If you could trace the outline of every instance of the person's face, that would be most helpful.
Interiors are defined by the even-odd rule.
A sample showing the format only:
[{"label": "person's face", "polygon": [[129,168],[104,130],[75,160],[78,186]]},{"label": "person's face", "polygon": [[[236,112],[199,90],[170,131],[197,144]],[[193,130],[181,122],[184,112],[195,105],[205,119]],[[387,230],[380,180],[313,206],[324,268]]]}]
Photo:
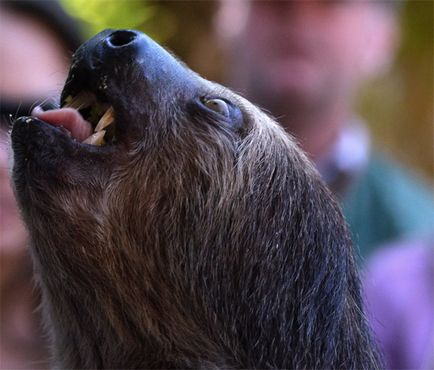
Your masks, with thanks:
[{"label": "person's face", "polygon": [[366,0],[318,1],[304,0],[292,1],[250,1],[250,11],[246,26],[239,40],[240,73],[247,82],[247,90],[258,102],[270,107],[266,99],[281,100],[312,108],[320,108],[322,104],[331,104],[335,99],[349,100],[362,79],[377,72],[386,63],[391,51],[391,27],[393,18],[383,6]]},{"label": "person's face", "polygon": [[6,9],[1,9],[0,16],[0,32],[2,36],[0,40],[0,91],[1,97],[16,98],[18,99],[51,96],[58,94],[65,80],[68,67],[68,60],[65,48],[56,35],[46,25],[32,17],[12,12]]}]

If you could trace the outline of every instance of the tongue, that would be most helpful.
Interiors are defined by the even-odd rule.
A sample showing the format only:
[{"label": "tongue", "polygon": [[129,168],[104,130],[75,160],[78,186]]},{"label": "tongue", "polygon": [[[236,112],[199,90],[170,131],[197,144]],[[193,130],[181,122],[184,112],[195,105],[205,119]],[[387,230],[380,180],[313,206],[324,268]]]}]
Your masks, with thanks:
[{"label": "tongue", "polygon": [[81,142],[87,138],[92,134],[92,128],[91,124],[87,121],[80,115],[78,111],[72,108],[64,108],[46,111],[44,111],[39,107],[35,107],[31,113],[31,115],[39,119],[52,125],[66,128],[71,134],[75,139]]}]

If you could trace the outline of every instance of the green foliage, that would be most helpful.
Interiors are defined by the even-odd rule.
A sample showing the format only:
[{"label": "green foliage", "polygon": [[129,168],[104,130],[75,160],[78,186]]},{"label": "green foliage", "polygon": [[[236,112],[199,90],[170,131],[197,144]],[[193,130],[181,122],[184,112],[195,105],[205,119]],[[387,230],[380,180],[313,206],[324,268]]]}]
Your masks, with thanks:
[{"label": "green foliage", "polygon": [[[89,37],[97,33],[106,28],[134,28],[143,29],[147,22],[154,17],[158,9],[156,5],[150,5],[149,1],[139,0],[61,0],[62,5],[64,6],[65,10],[77,18],[84,24],[86,35]],[[152,35],[159,39],[158,35]]]}]

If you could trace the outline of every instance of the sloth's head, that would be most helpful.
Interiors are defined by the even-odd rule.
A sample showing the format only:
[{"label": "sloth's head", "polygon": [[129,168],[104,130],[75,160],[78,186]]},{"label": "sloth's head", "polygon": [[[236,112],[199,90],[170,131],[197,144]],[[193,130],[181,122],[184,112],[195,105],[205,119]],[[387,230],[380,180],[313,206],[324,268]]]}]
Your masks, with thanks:
[{"label": "sloth's head", "polygon": [[[222,86],[203,79],[146,36],[131,30],[114,31],[106,30],[77,49],[61,99],[61,108],[17,119],[12,136],[15,163],[13,173],[17,197],[30,234],[36,272],[44,294],[44,306],[60,358],[67,353],[79,352],[83,358],[91,358],[90,349],[83,344],[72,350],[69,337],[83,338],[111,358],[106,364],[121,366],[119,353],[153,348],[147,362],[168,366],[183,358],[201,353],[210,361],[227,356],[232,363],[284,367],[290,352],[295,364],[300,356],[321,357],[328,365],[336,355],[332,337],[341,332],[353,296],[358,299],[350,244],[340,212],[314,170],[294,143],[272,119],[250,103]],[[119,351],[107,351],[108,343],[115,343]],[[98,367],[105,363],[88,360],[88,364]]]}]

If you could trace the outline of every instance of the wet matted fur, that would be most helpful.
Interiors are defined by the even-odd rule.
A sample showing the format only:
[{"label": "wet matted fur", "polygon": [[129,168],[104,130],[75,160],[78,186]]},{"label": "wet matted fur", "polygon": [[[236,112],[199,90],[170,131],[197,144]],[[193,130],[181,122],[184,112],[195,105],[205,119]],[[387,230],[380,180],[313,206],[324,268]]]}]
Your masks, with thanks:
[{"label": "wet matted fur", "polygon": [[[36,276],[43,293],[43,311],[53,347],[54,366],[61,368],[207,368],[374,369],[382,367],[361,307],[360,288],[351,243],[341,212],[316,172],[291,138],[267,115],[247,101],[224,87],[202,79],[145,36],[131,31],[104,31],[77,50],[62,99],[80,89],[91,90],[115,108],[117,142],[101,147],[86,145],[72,139],[63,131],[34,118],[22,118],[15,123],[12,134],[15,162],[13,174],[17,197],[29,232]],[[204,102],[219,98],[228,110],[216,111]]]}]

